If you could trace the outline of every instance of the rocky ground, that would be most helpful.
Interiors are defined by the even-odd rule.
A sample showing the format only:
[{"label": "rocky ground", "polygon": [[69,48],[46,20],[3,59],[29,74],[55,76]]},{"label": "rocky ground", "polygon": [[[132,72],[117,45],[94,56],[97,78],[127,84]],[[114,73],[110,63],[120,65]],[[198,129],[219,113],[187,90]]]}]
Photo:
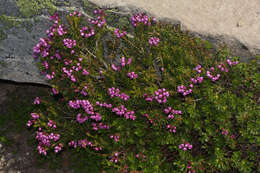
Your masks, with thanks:
[{"label": "rocky ground", "polygon": [[38,154],[35,152],[34,147],[30,144],[32,140],[33,133],[26,128],[25,124],[22,124],[26,121],[25,114],[30,110],[25,107],[31,104],[36,96],[48,94],[49,88],[37,86],[16,84],[13,83],[0,81],[0,173],[73,173],[73,171],[67,169],[67,166],[63,164],[63,168],[55,168],[51,167],[48,163],[42,161]]}]

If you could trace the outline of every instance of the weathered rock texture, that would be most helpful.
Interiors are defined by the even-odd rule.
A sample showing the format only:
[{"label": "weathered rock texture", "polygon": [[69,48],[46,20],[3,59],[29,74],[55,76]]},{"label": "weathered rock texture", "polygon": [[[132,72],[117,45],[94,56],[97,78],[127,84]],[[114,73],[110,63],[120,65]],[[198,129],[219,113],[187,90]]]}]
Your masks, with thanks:
[{"label": "weathered rock texture", "polygon": [[125,11],[129,11],[136,9],[143,11],[143,9],[159,19],[171,21],[174,23],[180,22],[183,30],[188,30],[192,32],[192,35],[198,36],[209,41],[214,44],[225,43],[232,49],[233,53],[245,60],[249,59],[251,56],[260,55],[260,0],[246,0],[246,4],[244,0],[191,0],[89,0],[92,2],[97,4],[102,7],[106,8],[110,7],[111,8],[117,7]]},{"label": "weathered rock texture", "polygon": [[[10,80],[20,82],[30,82],[35,83],[48,84],[44,77],[40,73],[36,65],[36,61],[32,57],[32,47],[38,42],[40,37],[45,37],[45,31],[51,24],[48,19],[50,14],[57,10],[64,14],[71,10],[77,10],[82,12],[86,15],[90,15],[96,4],[103,8],[116,8],[115,11],[119,10],[121,12],[111,13],[119,16],[128,16],[137,12],[145,12],[158,18],[174,24],[180,23],[182,30],[189,30],[191,35],[199,37],[212,43],[215,50],[219,44],[226,43],[231,52],[231,55],[240,57],[242,61],[246,61],[260,54],[260,0],[247,0],[247,4],[242,0],[196,0],[198,1],[189,0],[98,0],[70,0],[0,0],[0,79]],[[114,26],[118,25],[114,22]]]}]

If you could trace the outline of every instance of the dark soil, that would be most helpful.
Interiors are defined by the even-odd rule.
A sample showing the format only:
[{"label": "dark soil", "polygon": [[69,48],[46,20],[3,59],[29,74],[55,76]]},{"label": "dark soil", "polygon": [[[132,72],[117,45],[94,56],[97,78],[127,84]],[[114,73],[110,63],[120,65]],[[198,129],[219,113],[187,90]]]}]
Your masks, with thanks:
[{"label": "dark soil", "polygon": [[[20,84],[0,81],[0,173],[69,173],[74,171],[68,170],[65,161],[62,167],[56,168],[48,163],[43,161],[44,159],[37,152],[35,148],[35,144],[33,147],[33,141],[34,133],[26,128],[26,123],[29,118],[30,110],[29,106],[31,106],[35,97],[39,96],[48,96],[50,92],[50,88],[46,86],[41,86],[26,84]],[[67,160],[64,154],[64,160]]]}]

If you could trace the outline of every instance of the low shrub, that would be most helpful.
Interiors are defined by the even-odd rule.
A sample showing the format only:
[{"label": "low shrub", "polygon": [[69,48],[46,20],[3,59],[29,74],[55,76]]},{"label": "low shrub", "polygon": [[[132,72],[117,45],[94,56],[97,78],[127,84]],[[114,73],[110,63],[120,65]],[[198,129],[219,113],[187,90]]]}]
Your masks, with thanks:
[{"label": "low shrub", "polygon": [[94,11],[96,18],[88,19],[76,11],[67,15],[68,26],[63,24],[57,13],[49,18],[55,23],[47,31],[48,38],[41,38],[39,43],[34,47],[34,57],[40,59],[39,66],[42,72],[49,80],[52,86],[52,93],[56,98],[55,102],[51,102],[44,98],[37,97],[34,102],[34,110],[27,124],[28,128],[36,130],[35,141],[38,153],[48,158],[57,157],[66,150],[73,150],[78,162],[84,169],[75,168],[77,172],[159,172],[253,172],[260,169],[259,162],[260,132],[259,105],[259,70],[255,59],[249,63],[239,63],[239,57],[229,57],[226,50],[219,50],[217,55],[212,54],[206,44],[200,40],[189,36],[187,32],[181,32],[180,27],[162,23],[144,14],[137,14],[131,18],[133,32],[127,33],[125,28],[110,29],[105,20],[106,15],[102,9],[98,9]]}]

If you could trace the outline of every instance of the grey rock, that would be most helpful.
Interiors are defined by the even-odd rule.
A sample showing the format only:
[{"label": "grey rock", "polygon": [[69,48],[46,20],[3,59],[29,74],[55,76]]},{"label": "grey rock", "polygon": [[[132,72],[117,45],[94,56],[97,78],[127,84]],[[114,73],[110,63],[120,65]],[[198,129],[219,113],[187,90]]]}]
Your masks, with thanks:
[{"label": "grey rock", "polygon": [[7,167],[9,167],[13,165],[15,163],[15,159],[13,158],[12,158],[8,160],[6,164]]},{"label": "grey rock", "polygon": [[248,0],[245,5],[244,0],[231,0],[227,1],[223,0],[202,0],[198,1],[188,0],[143,0],[142,1],[138,0],[89,0],[103,8],[117,8],[126,13],[141,12],[146,12],[160,20],[167,21],[174,24],[180,23],[183,31],[189,31],[190,35],[199,37],[203,40],[206,40],[213,44],[213,48],[216,49],[217,45],[225,43],[230,50],[231,56],[237,56],[241,58],[241,61],[245,62],[260,54],[260,0]]}]

